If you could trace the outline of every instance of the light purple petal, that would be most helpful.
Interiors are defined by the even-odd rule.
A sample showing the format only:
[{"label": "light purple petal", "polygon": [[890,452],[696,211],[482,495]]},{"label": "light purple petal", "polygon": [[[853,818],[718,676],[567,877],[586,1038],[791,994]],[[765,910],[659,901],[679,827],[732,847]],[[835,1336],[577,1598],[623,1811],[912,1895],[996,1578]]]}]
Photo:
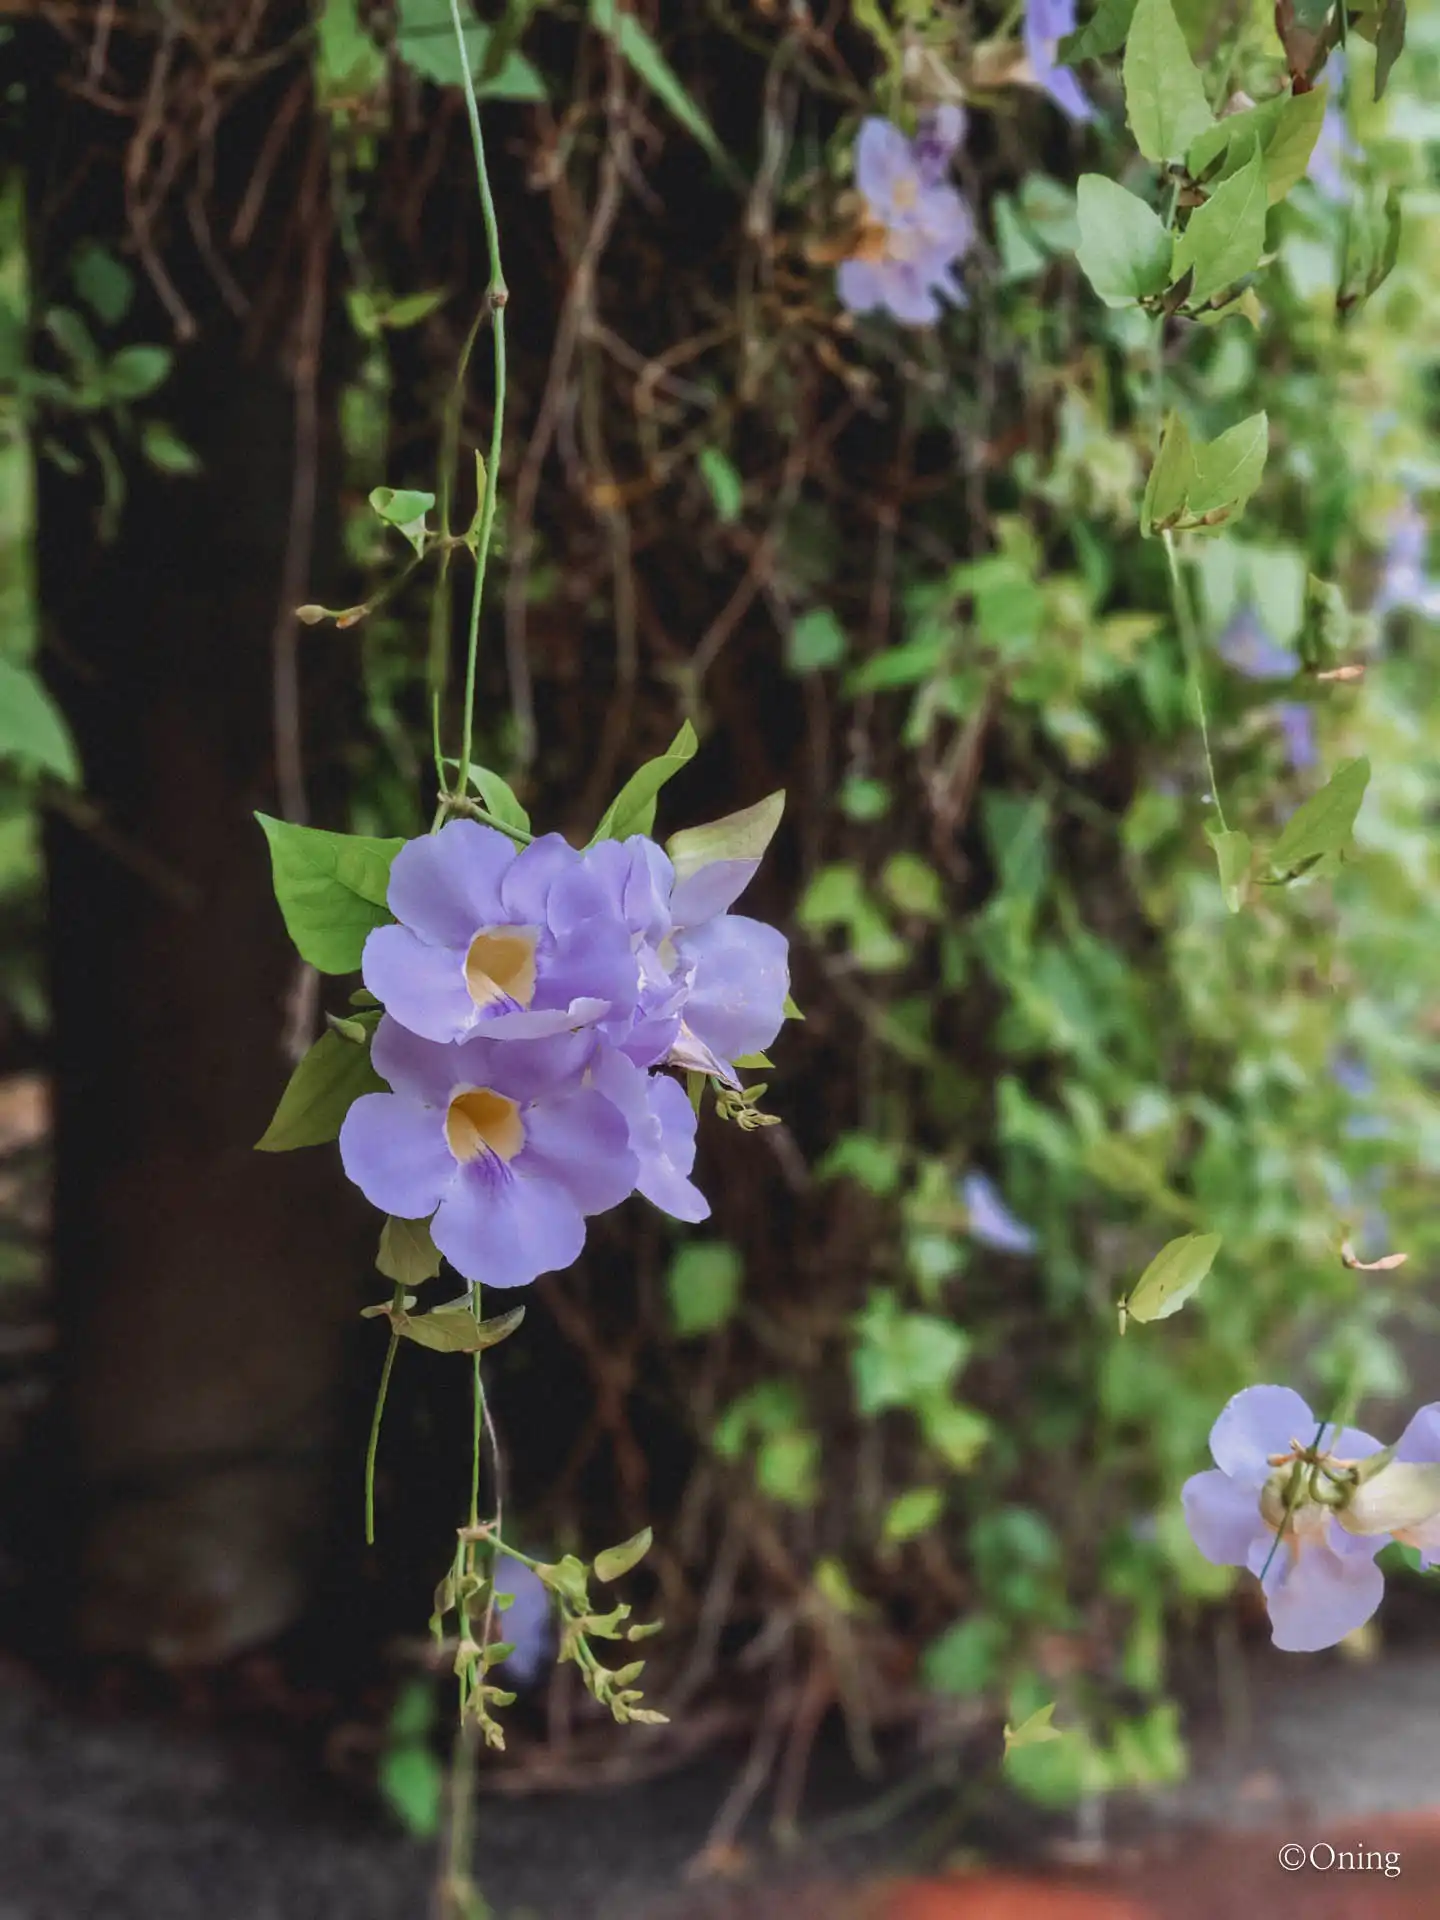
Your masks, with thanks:
[{"label": "light purple petal", "polygon": [[1321,1440],[1322,1449],[1331,1453],[1341,1460],[1355,1460],[1367,1458],[1380,1451],[1382,1443],[1364,1431],[1347,1427],[1338,1429],[1327,1425]]},{"label": "light purple petal", "polygon": [[446,1050],[450,1088],[461,1085],[489,1088],[524,1105],[565,1089],[567,1081],[578,1086],[595,1047],[594,1035],[582,1032],[551,1037],[498,1041],[483,1036]]},{"label": "light purple petal", "polygon": [[555,1652],[555,1632],[548,1589],[530,1568],[506,1553],[496,1557],[493,1573],[495,1592],[513,1595],[512,1604],[499,1615],[499,1638],[514,1645],[514,1652],[499,1666],[509,1680],[523,1686],[533,1684],[553,1661]]},{"label": "light purple petal", "polygon": [[942,316],[943,308],[935,289],[933,276],[928,276],[909,263],[891,262],[885,268],[883,302],[893,317],[903,325],[924,326],[936,324]]},{"label": "light purple petal", "polygon": [[676,885],[669,905],[676,928],[696,927],[728,910],[757,872],[760,864],[759,859],[733,859],[716,861],[698,869]]},{"label": "light purple petal", "polygon": [[583,1215],[600,1214],[617,1205],[635,1189],[640,1164],[629,1143],[630,1133],[625,1116],[598,1090],[583,1087],[567,1097],[536,1104],[525,1111],[526,1145],[514,1164],[516,1172],[528,1180],[539,1179],[565,1190]]},{"label": "light purple petal", "polygon": [[1309,1446],[1318,1422],[1301,1396],[1288,1387],[1264,1385],[1247,1388],[1233,1396],[1217,1419],[1210,1433],[1210,1447],[1217,1466],[1242,1485],[1259,1489],[1271,1472],[1268,1456],[1289,1451],[1292,1437]]},{"label": "light purple petal", "polygon": [[482,1158],[465,1167],[436,1212],[430,1228],[435,1245],[463,1277],[475,1284],[502,1289],[526,1285],[545,1272],[562,1270],[572,1264],[584,1248],[585,1222],[564,1189],[545,1181],[519,1178],[515,1173]]},{"label": "light purple petal", "polygon": [[1274,712],[1286,742],[1287,757],[1291,768],[1297,771],[1306,771],[1317,765],[1320,757],[1316,736],[1315,710],[1306,702],[1281,702],[1276,705]]},{"label": "light purple petal", "polygon": [[1440,1402],[1432,1402],[1421,1407],[1411,1418],[1397,1443],[1395,1458],[1399,1461],[1420,1464],[1440,1463]]},{"label": "light purple petal", "polygon": [[537,975],[533,1006],[537,1011],[566,1006],[579,999],[603,1001],[609,1010],[626,1013],[634,1009],[640,991],[639,971],[631,935],[619,918],[597,915],[574,924],[545,955]]},{"label": "light purple petal", "polygon": [[1263,626],[1253,608],[1246,605],[1236,612],[1216,640],[1216,650],[1227,664],[1246,678],[1256,680],[1289,678],[1298,672],[1301,664],[1297,654],[1274,641]]},{"label": "light purple petal", "polygon": [[896,189],[910,182],[917,189],[920,183],[911,141],[887,119],[871,116],[863,122],[857,141],[855,156],[855,184],[868,202],[876,218],[888,222],[896,213]]},{"label": "light purple petal", "polygon": [[518,1010],[488,1015],[482,1022],[485,1037],[507,1042],[548,1037],[594,1026],[612,1011],[612,1002],[605,1000],[581,998],[571,1002],[568,1006],[545,1010]]},{"label": "light purple petal", "polygon": [[623,1055],[608,1047],[598,1052],[591,1070],[595,1084],[625,1117],[629,1128],[629,1144],[639,1163],[638,1192],[675,1218],[695,1222],[709,1217],[709,1203],[688,1177],[694,1162],[697,1117],[682,1087],[667,1075],[642,1073]]},{"label": "light purple petal", "polygon": [[366,986],[397,1021],[420,1036],[440,1043],[458,1038],[475,1026],[480,1013],[467,988],[464,966],[467,946],[455,949],[427,944],[406,926],[390,925],[373,930],[365,942],[362,959],[362,977]]},{"label": "light purple petal", "polygon": [[842,304],[852,313],[869,313],[884,303],[884,280],[880,266],[871,260],[849,259],[840,263],[837,273],[837,293]]},{"label": "light purple petal", "polygon": [[469,1083],[460,1067],[467,1050],[421,1038],[387,1014],[380,1021],[370,1047],[373,1068],[396,1092],[433,1107],[445,1108],[457,1084],[484,1084],[477,1080]]},{"label": "light purple petal", "polygon": [[340,1130],[339,1145],[344,1172],[374,1205],[403,1219],[419,1219],[430,1215],[455,1180],[456,1164],[446,1144],[442,1114],[401,1096],[379,1093],[363,1095],[351,1105]]},{"label": "light purple petal", "polygon": [[789,989],[788,942],[775,928],[743,916],[725,915],[683,935],[676,943],[683,963],[694,965],[694,979],[684,1015],[685,1024],[705,1046],[727,1062],[767,1047],[783,1025],[785,999]]},{"label": "light purple petal", "polygon": [[962,1198],[968,1214],[968,1229],[971,1236],[981,1244],[996,1250],[1022,1255],[1032,1253],[1037,1245],[1037,1234],[1009,1211],[995,1186],[983,1172],[971,1169],[964,1178],[961,1189]]},{"label": "light purple petal", "polygon": [[[1274,1644],[1284,1651],[1317,1651],[1334,1645],[1372,1617],[1383,1597],[1384,1579],[1372,1557],[1383,1541],[1379,1537],[1369,1542],[1369,1555],[1340,1555],[1321,1542],[1306,1542],[1293,1560],[1285,1544],[1276,1551],[1263,1581],[1271,1620]],[[1251,1570],[1258,1574],[1269,1545],[1258,1541],[1251,1551]]]},{"label": "light purple petal", "polygon": [[561,878],[579,871],[582,856],[557,832],[538,837],[516,857],[501,886],[501,898],[504,910],[495,918],[520,924],[547,925],[547,908],[551,891]]},{"label": "light purple petal", "polygon": [[1028,62],[1036,83],[1075,124],[1087,123],[1094,118],[1094,111],[1075,74],[1057,61],[1058,41],[1075,29],[1074,5],[1054,4],[1054,0],[1030,0],[1026,13],[1023,36]]},{"label": "light purple petal", "polygon": [[1239,1485],[1220,1470],[1208,1470],[1191,1477],[1181,1491],[1186,1524],[1198,1550],[1212,1563],[1244,1566],[1255,1541],[1263,1535],[1267,1542],[1273,1538],[1260,1516],[1257,1490]]},{"label": "light purple petal", "polygon": [[478,928],[508,917],[500,909],[500,888],[503,877],[517,857],[514,843],[497,830],[469,820],[452,820],[435,834],[412,839],[399,851],[391,868],[387,897],[392,913],[431,945],[466,949]]},{"label": "light purple petal", "polygon": [[966,124],[965,112],[958,104],[946,103],[922,115],[912,150],[922,182],[929,187],[935,185],[944,179],[955,151],[964,139]]}]

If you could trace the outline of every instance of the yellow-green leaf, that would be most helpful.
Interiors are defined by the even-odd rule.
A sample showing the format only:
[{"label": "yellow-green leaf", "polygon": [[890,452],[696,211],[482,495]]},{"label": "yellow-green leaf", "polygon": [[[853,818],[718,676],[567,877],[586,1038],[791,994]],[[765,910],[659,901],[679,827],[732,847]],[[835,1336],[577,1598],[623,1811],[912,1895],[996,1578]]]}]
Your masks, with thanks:
[{"label": "yellow-green leaf", "polygon": [[1221,1236],[1213,1234],[1187,1234],[1170,1241],[1151,1261],[1123,1304],[1122,1331],[1126,1317],[1144,1324],[1169,1317],[1179,1310],[1194,1293],[1209,1273],[1222,1242]]}]

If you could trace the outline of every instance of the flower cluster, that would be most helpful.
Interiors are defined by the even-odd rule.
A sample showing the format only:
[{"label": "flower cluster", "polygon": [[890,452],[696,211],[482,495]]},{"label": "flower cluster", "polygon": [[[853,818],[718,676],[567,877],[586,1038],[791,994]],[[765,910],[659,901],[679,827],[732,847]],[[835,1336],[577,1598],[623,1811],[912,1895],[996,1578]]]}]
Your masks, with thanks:
[{"label": "flower cluster", "polygon": [[435,1245],[465,1279],[510,1288],[573,1263],[584,1245],[587,1217],[611,1209],[634,1190],[683,1221],[706,1218],[709,1206],[691,1180],[697,1118],[683,1087],[663,1068],[677,1065],[737,1085],[734,1062],[768,1046],[783,1022],[788,984],[787,942],[774,928],[727,911],[759,866],[757,859],[717,859],[680,876],[663,850],[640,834],[578,852],[557,834],[540,837],[521,850],[496,829],[461,818],[401,849],[391,867],[387,899],[396,922],[371,932],[364,948],[362,978],[384,1009],[372,1045],[372,1064],[392,1091],[363,1095],[349,1108],[339,1138],[345,1172],[373,1203],[399,1218],[428,1220]]},{"label": "flower cluster", "polygon": [[957,106],[943,106],[924,119],[913,141],[888,120],[871,116],[862,123],[855,151],[855,182],[866,208],[857,244],[838,269],[837,290],[843,305],[856,314],[883,308],[904,325],[931,325],[940,318],[944,301],[964,305],[965,296],[954,269],[970,248],[975,236],[975,220],[964,198],[945,180],[952,156],[964,136],[965,116]]},{"label": "flower cluster", "polygon": [[1383,1596],[1383,1577],[1374,1560],[1382,1547],[1393,1540],[1418,1550],[1425,1568],[1440,1558],[1440,1402],[1420,1408],[1391,1449],[1363,1431],[1319,1423],[1298,1392],[1267,1384],[1240,1391],[1224,1408],[1209,1435],[1215,1468],[1188,1479],[1182,1494],[1187,1524],[1199,1551],[1215,1564],[1247,1566],[1262,1582],[1276,1646],[1289,1651],[1315,1651],[1335,1644],[1369,1620]]}]

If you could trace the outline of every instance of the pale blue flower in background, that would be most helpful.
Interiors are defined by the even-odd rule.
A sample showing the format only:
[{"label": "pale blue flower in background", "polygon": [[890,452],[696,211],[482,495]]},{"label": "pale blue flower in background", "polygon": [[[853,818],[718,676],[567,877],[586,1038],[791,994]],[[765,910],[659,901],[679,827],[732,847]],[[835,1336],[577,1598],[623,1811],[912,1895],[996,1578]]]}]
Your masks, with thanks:
[{"label": "pale blue flower in background", "polygon": [[1073,72],[1056,61],[1059,41],[1076,30],[1076,0],[1027,0],[1023,29],[1023,38],[1029,67],[1036,83],[1073,123],[1082,124],[1094,119],[1094,110]]},{"label": "pale blue flower in background", "polygon": [[1304,701],[1277,702],[1272,711],[1285,740],[1289,765],[1296,771],[1308,770],[1318,765],[1320,756],[1316,736],[1314,709]]},{"label": "pale blue flower in background", "polygon": [[927,117],[913,142],[888,120],[872,116],[863,122],[856,145],[855,180],[866,207],[865,224],[853,255],[840,264],[836,281],[840,301],[854,313],[884,309],[904,325],[933,325],[941,316],[945,302],[963,306],[966,296],[954,269],[974,242],[975,220],[963,197],[944,179],[951,157],[964,132],[964,116],[959,108],[946,106]]},{"label": "pale blue flower in background", "polygon": [[498,1557],[494,1573],[495,1592],[513,1595],[511,1606],[498,1615],[499,1639],[512,1645],[514,1650],[500,1666],[509,1680],[524,1686],[532,1685],[555,1660],[556,1640],[549,1592],[537,1575],[523,1563],[506,1554]]},{"label": "pale blue flower in background", "polygon": [[968,1227],[970,1235],[982,1245],[994,1250],[1021,1255],[1033,1253],[1038,1243],[1035,1232],[1011,1213],[992,1181],[980,1170],[972,1170],[963,1177],[961,1196],[969,1216]]},{"label": "pale blue flower in background", "polygon": [[1351,134],[1343,103],[1343,89],[1346,69],[1344,55],[1337,51],[1331,54],[1325,68],[1328,96],[1322,124],[1307,167],[1307,177],[1324,197],[1342,204],[1350,198],[1349,164],[1363,158],[1363,150]]},{"label": "pale blue flower in background", "polygon": [[1396,609],[1410,609],[1440,620],[1440,583],[1428,573],[1428,522],[1413,496],[1408,496],[1390,520],[1390,539],[1385,554],[1381,578],[1373,609],[1376,615],[1382,616]]},{"label": "pale blue flower in background", "polygon": [[1300,669],[1300,659],[1294,651],[1279,644],[1270,636],[1252,605],[1245,604],[1238,608],[1216,640],[1216,650],[1224,661],[1245,678],[1258,681],[1293,677]]}]

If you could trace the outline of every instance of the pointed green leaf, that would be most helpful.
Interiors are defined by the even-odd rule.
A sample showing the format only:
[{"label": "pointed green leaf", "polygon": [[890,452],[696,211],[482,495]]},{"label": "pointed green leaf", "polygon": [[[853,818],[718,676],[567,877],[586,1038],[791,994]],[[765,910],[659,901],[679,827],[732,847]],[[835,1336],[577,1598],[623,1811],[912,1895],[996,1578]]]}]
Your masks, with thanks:
[{"label": "pointed green leaf", "polygon": [[600,1581],[607,1584],[620,1578],[639,1564],[651,1547],[653,1539],[652,1529],[647,1526],[623,1544],[602,1551],[596,1555],[593,1565],[594,1576]]},{"label": "pointed green leaf", "polygon": [[1033,1713],[1016,1729],[1006,1724],[1003,1731],[1004,1747],[1007,1756],[1013,1751],[1064,1738],[1064,1731],[1051,1725],[1056,1703],[1050,1702]]},{"label": "pointed green leaf", "polygon": [[939,1519],[944,1509],[944,1495],[940,1488],[928,1486],[911,1488],[900,1494],[892,1501],[886,1513],[881,1535],[887,1542],[898,1544],[911,1540],[929,1531]]},{"label": "pointed green leaf", "polygon": [[698,747],[698,739],[688,718],[665,754],[647,762],[629,779],[607,809],[589,843],[593,846],[606,839],[623,839],[636,834],[648,834],[652,831],[656,808],[656,797],[663,786],[693,758]]},{"label": "pointed green leaf", "polygon": [[367,934],[392,918],[385,904],[390,866],[405,841],[334,833],[295,825],[256,813],[270,845],[274,891],[291,938],[302,957],[323,973],[343,974],[357,971]]},{"label": "pointed green leaf", "polygon": [[78,785],[81,775],[77,753],[67,725],[42,682],[33,670],[0,656],[0,760],[12,760],[31,771],[51,774],[68,785]]},{"label": "pointed green leaf", "polygon": [[1136,8],[1136,0],[1099,0],[1094,13],[1081,29],[1062,38],[1057,52],[1061,64],[1072,65],[1083,59],[1099,58],[1119,50],[1124,45]]},{"label": "pointed green leaf", "polygon": [[525,1308],[521,1306],[494,1318],[481,1321],[476,1319],[468,1304],[462,1302],[415,1316],[402,1312],[386,1311],[396,1335],[437,1352],[476,1353],[497,1344],[518,1328],[524,1318]]},{"label": "pointed green leaf", "polygon": [[377,1268],[381,1274],[407,1289],[412,1289],[437,1276],[440,1270],[440,1256],[432,1240],[428,1220],[412,1220],[389,1215],[382,1229],[376,1261]]},{"label": "pointed green leaf", "polygon": [[1245,833],[1233,830],[1227,831],[1211,826],[1206,828],[1216,854],[1222,893],[1229,911],[1238,912],[1243,905],[1252,859],[1252,843]]},{"label": "pointed green leaf", "polygon": [[1253,151],[1247,163],[1192,215],[1188,226],[1175,243],[1172,276],[1178,282],[1188,270],[1194,273],[1188,304],[1198,306],[1258,267],[1264,249],[1267,190],[1264,163],[1258,151]]},{"label": "pointed green leaf", "polygon": [[732,166],[716,133],[646,29],[632,12],[615,0],[589,0],[589,18],[593,27],[612,41],[632,69],[725,172]]},{"label": "pointed green leaf", "polygon": [[367,1093],[386,1091],[385,1083],[373,1069],[367,1049],[328,1031],[315,1042],[294,1069],[271,1122],[256,1146],[260,1151],[277,1152],[328,1142],[338,1137],[342,1121],[354,1100]]},{"label": "pointed green leaf", "polygon": [[1122,307],[1163,291],[1170,281],[1172,238],[1159,216],[1145,202],[1105,176],[1091,173],[1080,176],[1077,192],[1077,214],[1082,240],[1075,256],[1097,294],[1109,306]]},{"label": "pointed green leaf", "polygon": [[1143,155],[1157,163],[1182,160],[1192,140],[1213,123],[1203,84],[1169,0],[1138,0],[1127,36],[1122,70],[1129,123]]},{"label": "pointed green leaf", "polygon": [[1128,1317],[1143,1324],[1170,1317],[1182,1307],[1205,1279],[1222,1244],[1221,1236],[1213,1234],[1186,1234],[1169,1242],[1149,1264],[1124,1303],[1124,1310]]},{"label": "pointed green leaf", "polygon": [[368,503],[380,518],[397,529],[410,543],[417,553],[423,552],[426,539],[425,516],[435,504],[435,494],[416,490],[401,490],[380,486],[371,490]]},{"label": "pointed green leaf", "polygon": [[1261,482],[1268,452],[1268,417],[1263,411],[1248,417],[1210,442],[1193,446],[1195,473],[1187,495],[1186,518],[1201,518],[1214,515],[1227,508],[1232,514],[1247,502]]},{"label": "pointed green leaf", "polygon": [[472,765],[470,772],[471,783],[479,793],[488,812],[503,825],[515,827],[527,834],[531,831],[530,817],[508,784],[500,775],[485,767]]},{"label": "pointed green leaf", "polygon": [[1283,199],[1305,173],[1323,121],[1328,91],[1324,85],[1299,95],[1287,91],[1248,110],[1223,117],[1191,143],[1186,160],[1187,169],[1197,180],[1213,173],[1216,186],[1240,171],[1258,146],[1265,170],[1268,203],[1272,205]]},{"label": "pointed green leaf", "polygon": [[673,865],[677,884],[702,868],[720,861],[758,860],[763,857],[784,813],[785,790],[778,790],[757,803],[704,825],[678,831],[666,843],[666,851]]},{"label": "pointed green leaf", "polygon": [[1187,498],[1195,477],[1195,457],[1189,430],[1182,415],[1173,409],[1166,419],[1159,451],[1147,482],[1141,510],[1141,532],[1148,536],[1173,524],[1183,515]]},{"label": "pointed green leaf", "polygon": [[1305,802],[1290,818],[1268,857],[1276,873],[1289,874],[1325,855],[1343,850],[1349,843],[1370,777],[1370,762],[1364,757],[1342,761],[1326,786]]},{"label": "pointed green leaf", "polygon": [[[449,0],[398,0],[396,53],[414,73],[441,85],[460,86],[464,75]],[[465,59],[479,96],[524,100],[544,100],[544,83],[534,66],[514,49],[505,54],[497,72],[488,73],[493,29],[477,20],[470,0],[460,0]]]},{"label": "pointed green leaf", "polygon": [[1376,61],[1373,98],[1378,102],[1385,93],[1393,66],[1404,47],[1407,23],[1407,11],[1406,0],[1384,0],[1376,44]]},{"label": "pointed green leaf", "polygon": [[743,1284],[744,1266],[737,1249],[723,1241],[691,1241],[677,1249],[666,1276],[666,1288],[675,1334],[683,1339],[718,1330],[732,1317]]}]

